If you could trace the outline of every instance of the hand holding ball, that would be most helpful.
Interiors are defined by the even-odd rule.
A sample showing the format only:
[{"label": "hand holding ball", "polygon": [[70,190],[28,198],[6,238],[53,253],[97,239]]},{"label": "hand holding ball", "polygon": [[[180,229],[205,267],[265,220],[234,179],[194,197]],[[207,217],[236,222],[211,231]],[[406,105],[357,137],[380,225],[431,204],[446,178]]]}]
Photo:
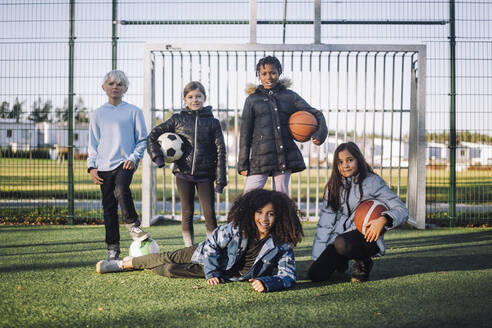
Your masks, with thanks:
[{"label": "hand holding ball", "polygon": [[354,222],[358,231],[365,235],[366,231],[366,224],[373,220],[378,218],[382,216],[382,213],[388,210],[386,206],[383,203],[376,200],[366,200],[359,205],[354,213]]},{"label": "hand holding ball", "polygon": [[289,128],[292,135],[295,140],[301,142],[305,142],[311,139],[312,134],[316,132],[318,128],[318,123],[314,115],[306,111],[301,110],[294,113],[289,117]]},{"label": "hand holding ball", "polygon": [[185,146],[180,136],[174,133],[163,133],[158,139],[161,145],[162,150],[164,155],[164,160],[169,163],[171,163],[181,158],[184,152]]}]

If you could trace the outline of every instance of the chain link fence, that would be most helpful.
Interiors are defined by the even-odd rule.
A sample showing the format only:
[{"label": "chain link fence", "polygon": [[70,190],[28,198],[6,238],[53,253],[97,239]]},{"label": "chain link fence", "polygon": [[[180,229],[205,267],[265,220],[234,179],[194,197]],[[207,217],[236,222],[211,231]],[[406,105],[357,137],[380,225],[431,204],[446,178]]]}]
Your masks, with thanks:
[{"label": "chain link fence", "polygon": [[[201,44],[249,43],[254,32],[256,42],[264,44],[312,44],[318,35],[321,43],[422,44],[427,45],[426,110],[427,147],[426,152],[426,214],[428,223],[473,224],[490,223],[492,210],[492,61],[492,1],[357,1],[281,0],[259,1],[75,1],[46,0],[42,1],[0,1],[0,215],[13,220],[26,215],[40,221],[48,217],[56,217],[61,222],[101,219],[100,193],[97,186],[91,183],[86,172],[87,123],[91,112],[106,101],[101,85],[102,76],[112,68],[123,69],[130,78],[130,88],[124,100],[143,107],[144,43],[181,44],[188,43]],[[141,168],[135,174],[132,186],[138,209],[141,201]],[[236,188],[229,188],[233,198],[242,189],[240,180]],[[252,3],[256,8],[255,24],[250,24]],[[354,133],[339,127],[337,133],[349,136]],[[231,167],[229,181],[236,181],[236,171]],[[166,177],[159,173],[158,179],[172,179],[168,171]],[[310,188],[323,188],[313,180]]]}]

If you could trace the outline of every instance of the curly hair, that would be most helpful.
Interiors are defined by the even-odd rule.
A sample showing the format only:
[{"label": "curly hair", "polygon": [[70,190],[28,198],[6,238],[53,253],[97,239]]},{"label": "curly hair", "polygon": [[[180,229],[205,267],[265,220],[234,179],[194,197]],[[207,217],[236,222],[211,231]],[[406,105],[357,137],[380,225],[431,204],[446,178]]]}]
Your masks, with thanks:
[{"label": "curly hair", "polygon": [[282,74],[282,67],[280,62],[276,57],[272,56],[267,56],[265,57],[260,59],[257,64],[256,67],[256,76],[259,76],[260,68],[265,66],[266,65],[271,65],[275,67],[280,75]]},{"label": "curly hair", "polygon": [[270,233],[283,242],[290,242],[295,246],[304,236],[302,227],[295,202],[283,193],[275,191],[260,189],[255,189],[237,198],[228,214],[227,222],[232,223],[234,227],[238,227],[240,232],[247,238],[258,238],[259,234],[254,220],[255,212],[270,203],[273,205],[275,220]]}]

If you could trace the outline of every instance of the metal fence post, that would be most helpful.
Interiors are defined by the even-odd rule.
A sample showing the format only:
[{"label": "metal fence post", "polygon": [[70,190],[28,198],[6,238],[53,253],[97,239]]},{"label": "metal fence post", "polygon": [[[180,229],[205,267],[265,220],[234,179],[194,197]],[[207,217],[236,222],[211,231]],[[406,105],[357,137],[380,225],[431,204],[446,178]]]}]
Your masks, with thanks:
[{"label": "metal fence post", "polygon": [[425,126],[425,87],[426,49],[424,45],[419,49],[418,64],[418,72],[412,55],[411,82],[410,117],[409,142],[408,176],[407,197],[407,205],[410,217],[409,222],[419,229],[425,229],[426,193],[425,161],[426,143],[425,137],[426,133]]},{"label": "metal fence post", "polygon": [[118,4],[117,0],[113,0],[112,3],[112,70],[117,69],[117,42],[118,38],[117,33],[117,24],[118,26],[117,11]]},{"label": "metal fence post", "polygon": [[453,220],[456,219],[456,143],[456,54],[455,15],[455,0],[450,0],[450,34],[449,38],[450,46],[450,116],[449,149],[450,154],[449,171],[449,204],[448,215],[450,219],[450,225],[454,224]]},{"label": "metal fence post", "polygon": [[68,98],[68,164],[68,187],[67,196],[68,207],[68,220],[69,224],[73,224],[74,212],[74,180],[73,163],[74,159],[73,152],[73,106],[74,84],[74,33],[75,11],[75,1],[71,0],[69,8],[70,12],[69,39],[69,55]]},{"label": "metal fence post", "polygon": [[[142,163],[142,227],[149,227],[151,223],[151,219],[155,216],[156,210],[156,185],[155,168],[153,168],[151,158],[145,153]],[[155,73],[155,65],[152,52],[146,49],[144,57],[144,65],[145,69],[144,74],[144,101],[143,112],[146,126],[148,130],[155,126],[155,115],[153,111],[155,107],[154,85]]]},{"label": "metal fence post", "polygon": [[256,28],[257,30],[257,1],[255,0],[250,0],[250,18],[249,22],[250,30],[250,43],[256,43],[257,41],[257,33]]},{"label": "metal fence post", "polygon": [[320,44],[321,42],[321,9],[320,0],[314,0],[314,43],[316,44]]}]

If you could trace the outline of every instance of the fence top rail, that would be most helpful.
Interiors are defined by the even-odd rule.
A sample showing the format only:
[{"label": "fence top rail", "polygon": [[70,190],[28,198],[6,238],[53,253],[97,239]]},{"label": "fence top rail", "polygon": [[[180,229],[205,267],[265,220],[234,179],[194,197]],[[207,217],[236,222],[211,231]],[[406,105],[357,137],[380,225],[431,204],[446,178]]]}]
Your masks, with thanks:
[{"label": "fence top rail", "polygon": [[238,51],[269,51],[300,52],[304,51],[308,52],[317,51],[322,52],[326,51],[337,52],[412,52],[421,54],[425,54],[426,49],[426,45],[422,44],[260,44],[256,43],[238,44],[151,44],[146,44],[146,51],[151,52],[176,52],[183,51],[187,52],[200,51],[229,51],[233,52]]}]

